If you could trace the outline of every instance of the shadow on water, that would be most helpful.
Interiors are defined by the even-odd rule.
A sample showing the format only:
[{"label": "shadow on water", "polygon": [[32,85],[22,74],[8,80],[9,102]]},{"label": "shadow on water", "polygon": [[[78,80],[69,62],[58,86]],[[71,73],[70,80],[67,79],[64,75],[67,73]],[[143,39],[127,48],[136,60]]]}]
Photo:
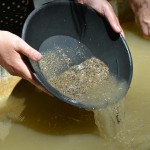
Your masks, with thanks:
[{"label": "shadow on water", "polygon": [[17,85],[13,91],[9,99],[10,101],[12,96],[15,101],[19,100],[24,99],[24,109],[21,114],[22,120],[23,121],[17,121],[17,123],[19,123],[30,128],[42,133],[56,135],[78,134],[91,133],[97,133],[97,129],[95,124],[94,121],[93,112],[88,111],[80,109],[77,108],[61,101],[56,98],[48,96],[48,95],[42,92],[37,89],[27,81],[21,80]]},{"label": "shadow on water", "polygon": [[[132,21],[128,22],[123,22],[123,24],[121,24],[122,28],[131,33],[137,37],[138,37],[143,40],[148,40],[149,42],[150,39],[149,38],[145,38],[141,32],[139,27],[138,26],[133,19]],[[126,40],[128,40],[127,38]]]}]

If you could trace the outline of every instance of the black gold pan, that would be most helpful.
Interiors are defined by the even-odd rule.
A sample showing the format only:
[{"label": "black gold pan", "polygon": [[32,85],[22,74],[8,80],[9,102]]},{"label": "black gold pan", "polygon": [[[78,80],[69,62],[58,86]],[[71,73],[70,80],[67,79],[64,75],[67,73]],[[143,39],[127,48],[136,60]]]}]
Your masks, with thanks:
[{"label": "black gold pan", "polygon": [[[76,65],[93,56],[102,60],[109,67],[110,73],[116,76],[117,80],[125,80],[127,83],[127,89],[129,89],[132,78],[133,68],[131,55],[127,44],[124,38],[119,34],[114,32],[106,20],[96,12],[92,9],[86,6],[72,2],[64,1],[54,1],[44,5],[39,8],[35,9],[29,16],[26,21],[23,28],[22,37],[26,42],[34,48],[42,53],[49,50],[57,50],[57,45],[63,49],[63,52],[67,51],[68,56],[72,61],[72,65]],[[70,98],[61,93],[49,84],[47,78],[42,71],[41,67],[38,62],[35,62],[26,57],[26,62],[34,76],[41,85],[49,92],[55,96],[59,99],[64,101],[72,105],[89,110],[107,106],[108,105],[107,101],[103,106],[95,105],[85,105],[76,101],[76,100]],[[85,57],[79,57],[76,52],[79,48]],[[58,70],[58,74],[66,70],[66,66],[64,65]],[[128,92],[126,91],[120,96],[123,96]],[[122,98],[119,96],[118,100]]]}]

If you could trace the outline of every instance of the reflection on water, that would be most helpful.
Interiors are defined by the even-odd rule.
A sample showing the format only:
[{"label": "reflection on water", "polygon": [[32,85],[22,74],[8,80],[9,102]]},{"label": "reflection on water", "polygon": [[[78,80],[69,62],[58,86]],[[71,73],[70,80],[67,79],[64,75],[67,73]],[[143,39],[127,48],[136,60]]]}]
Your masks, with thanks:
[{"label": "reflection on water", "polygon": [[47,134],[56,135],[74,134],[89,133],[93,132],[95,129],[93,114],[90,112],[79,109],[63,102],[53,97],[50,97],[44,93],[39,91],[35,88],[29,83],[25,81],[21,81],[14,90],[12,94],[13,97],[15,97],[20,100],[21,99],[25,99],[24,104],[23,104],[25,107],[21,114],[22,118],[23,117],[22,121],[18,120],[18,123],[33,129],[39,132]]},{"label": "reflection on water", "polygon": [[150,111],[150,67],[148,66],[150,63],[150,42],[140,37],[136,31],[134,23],[128,23],[124,25],[127,41],[133,57],[134,70],[133,74],[133,78],[131,87],[125,99],[125,132],[122,136],[111,141],[103,138],[99,136],[97,127],[95,125],[93,112],[83,110],[76,108],[56,99],[57,98],[51,98],[42,92],[41,92],[35,88],[29,83],[23,80],[19,82],[13,91],[7,102],[6,106],[0,108],[0,149],[5,150],[35,150],[46,150],[50,149],[57,150],[63,149],[68,150],[72,149],[75,150],[97,150],[101,149],[108,150],[126,150],[130,149],[137,150],[146,150],[150,149],[150,121],[149,117]]}]

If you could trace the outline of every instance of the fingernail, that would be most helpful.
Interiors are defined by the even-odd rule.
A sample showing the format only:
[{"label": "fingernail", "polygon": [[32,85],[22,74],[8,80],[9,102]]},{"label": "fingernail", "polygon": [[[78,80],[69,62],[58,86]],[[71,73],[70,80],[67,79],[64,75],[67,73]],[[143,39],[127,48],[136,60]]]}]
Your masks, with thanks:
[{"label": "fingernail", "polygon": [[37,60],[37,61],[41,59],[42,55],[38,52],[37,51],[34,55],[35,60]]},{"label": "fingernail", "polygon": [[115,26],[117,31],[120,32],[121,32],[121,28],[117,25]]}]

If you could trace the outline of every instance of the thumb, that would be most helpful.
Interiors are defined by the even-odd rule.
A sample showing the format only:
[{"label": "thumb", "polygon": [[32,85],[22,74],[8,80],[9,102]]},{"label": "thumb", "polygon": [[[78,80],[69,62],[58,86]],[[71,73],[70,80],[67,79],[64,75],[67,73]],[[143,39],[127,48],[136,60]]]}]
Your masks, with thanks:
[{"label": "thumb", "polygon": [[29,58],[36,61],[39,61],[42,57],[41,53],[40,53],[36,50],[27,44],[23,39],[19,38],[17,41],[17,44],[15,44],[16,46],[15,45],[15,50],[20,53],[23,54]]}]

